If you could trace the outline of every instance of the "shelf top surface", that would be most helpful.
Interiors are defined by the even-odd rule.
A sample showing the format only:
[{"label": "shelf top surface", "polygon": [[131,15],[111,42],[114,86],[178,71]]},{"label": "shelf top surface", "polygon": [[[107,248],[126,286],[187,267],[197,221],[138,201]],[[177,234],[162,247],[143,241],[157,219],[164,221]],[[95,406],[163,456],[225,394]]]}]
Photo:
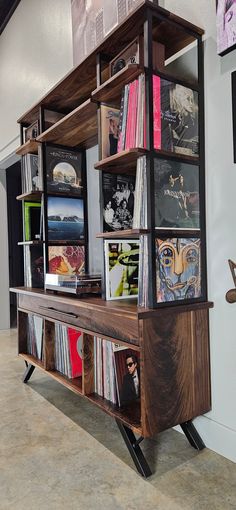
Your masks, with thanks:
[{"label": "shelf top surface", "polygon": [[154,28],[156,23],[156,37],[169,47],[181,44],[183,47],[190,43],[189,38],[197,38],[205,32],[200,28],[160,7],[155,5],[148,0],[143,0],[141,4],[118,26],[113,29],[105,38],[102,43],[93,50],[78,66],[74,68],[56,84],[53,88],[17,120],[30,126],[38,117],[40,106],[64,113],[68,113],[89,97],[96,87],[96,56],[98,52],[108,54],[111,59],[121,51],[136,37],[142,32],[144,22],[146,18],[147,8],[150,8],[155,15]]},{"label": "shelf top surface", "polygon": [[154,316],[158,316],[158,314],[178,312],[182,312],[206,308],[213,308],[213,303],[209,302],[201,302],[190,304],[179,305],[157,309],[143,308],[137,306],[137,302],[127,299],[120,299],[108,301],[98,296],[94,297],[81,298],[73,296],[69,297],[62,294],[56,294],[51,291],[46,291],[41,289],[22,287],[18,287],[14,288],[11,288],[10,291],[18,294],[23,294],[40,298],[68,305],[100,311],[109,314],[121,314],[135,320],[148,318]]}]

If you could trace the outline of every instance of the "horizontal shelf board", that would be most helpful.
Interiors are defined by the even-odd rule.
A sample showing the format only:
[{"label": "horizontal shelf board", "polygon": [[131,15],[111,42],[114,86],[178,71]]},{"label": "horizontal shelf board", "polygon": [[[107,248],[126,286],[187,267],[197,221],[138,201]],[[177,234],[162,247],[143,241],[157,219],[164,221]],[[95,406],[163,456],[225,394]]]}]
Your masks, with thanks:
[{"label": "horizontal shelf board", "polygon": [[59,144],[70,147],[90,148],[97,143],[97,104],[93,102],[89,99],[70,113],[56,123],[37,137],[37,141]]},{"label": "horizontal shelf board", "polygon": [[94,166],[95,169],[105,171],[114,170],[118,173],[127,173],[130,169],[134,170],[136,168],[136,164],[138,157],[146,154],[148,150],[141,148],[134,148],[125,150],[102,160],[98,161]]},{"label": "horizontal shelf board", "polygon": [[16,149],[16,154],[21,156],[25,155],[29,153],[37,154],[38,152],[38,142],[34,139],[30,139],[32,140],[29,140],[25,143]]},{"label": "horizontal shelf board", "polygon": [[19,357],[23,358],[24,360],[33,365],[36,367],[41,368],[39,369],[45,370],[44,367],[44,362],[29,354],[25,353],[19,353]]},{"label": "horizontal shelf board", "polygon": [[176,160],[186,162],[193,164],[199,165],[200,161],[198,156],[192,156],[184,154],[177,153],[169,151],[160,150],[154,149],[154,157],[158,157],[159,156],[163,158]]},{"label": "horizontal shelf board", "polygon": [[39,202],[41,201],[43,191],[31,191],[31,192],[27,192],[17,196],[16,199],[19,200],[27,200]]},{"label": "horizontal shelf board", "polygon": [[184,229],[178,228],[180,229],[167,227],[166,228],[160,227],[155,227],[154,234],[155,238],[162,237],[174,237],[172,236],[182,237],[184,236],[191,237],[195,236],[199,237],[201,232],[200,228],[198,229],[194,228],[194,229]]},{"label": "horizontal shelf board", "polygon": [[125,424],[133,429],[136,433],[141,433],[141,415],[140,402],[136,404],[132,405],[126,407],[121,409],[105,399],[94,393],[86,396],[89,400],[94,403],[110,415],[120,420]]},{"label": "horizontal shelf board", "polygon": [[139,238],[139,236],[143,234],[147,234],[151,231],[148,229],[131,229],[127,230],[124,230],[109,232],[100,233],[95,236],[98,238],[110,239],[135,238]]},{"label": "horizontal shelf board", "polygon": [[86,245],[87,243],[87,241],[85,240],[48,240],[48,245],[51,246],[56,245],[54,246],[60,245],[58,246],[82,245]]},{"label": "horizontal shelf board", "polygon": [[92,92],[92,98],[97,101],[104,102],[109,102],[113,104],[117,104],[120,106],[121,97],[122,91],[125,85],[136,78],[144,70],[138,66],[140,65],[134,64],[129,64],[123,68],[99,87]]},{"label": "horizontal shelf board", "polygon": [[43,362],[32,356],[28,354],[20,353],[19,356],[29,363],[40,369],[44,372],[49,375],[54,379],[59,382],[66,387],[76,393],[81,395],[82,393],[82,376],[77,378],[71,379],[64,375],[59,372],[50,370],[46,370]]},{"label": "horizontal shelf board", "polygon": [[[122,24],[112,30],[105,38],[102,43],[93,50],[78,66],[74,68],[64,77],[39,101],[30,109],[20,117],[18,121],[29,125],[39,117],[39,110],[40,106],[63,113],[67,113],[77,107],[79,103],[85,101],[96,87],[96,53],[108,54],[111,59],[120,53],[138,35],[142,33],[148,7],[156,14],[160,16],[162,21],[160,23],[160,18],[154,21],[154,25],[156,32],[154,30],[154,37],[167,46],[167,58],[188,44],[193,37],[184,31],[185,29],[195,35],[201,35],[205,32],[196,26],[160,7],[154,5],[147,0],[144,0],[129,16],[125,18]],[[168,24],[168,20],[177,22],[183,29],[176,31],[173,25]]]},{"label": "horizontal shelf board", "polygon": [[42,240],[30,240],[28,241],[23,241],[16,243],[20,246],[23,245],[21,246],[26,245],[39,245],[44,243],[44,241]]}]

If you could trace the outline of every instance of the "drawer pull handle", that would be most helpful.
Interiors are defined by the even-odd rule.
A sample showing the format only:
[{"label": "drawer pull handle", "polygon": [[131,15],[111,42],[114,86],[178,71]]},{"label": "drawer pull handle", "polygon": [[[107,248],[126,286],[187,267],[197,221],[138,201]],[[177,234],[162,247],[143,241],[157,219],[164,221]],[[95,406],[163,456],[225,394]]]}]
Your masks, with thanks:
[{"label": "drawer pull handle", "polygon": [[56,312],[56,313],[61,315],[70,317],[70,318],[72,317],[77,319],[78,317],[79,316],[72,312],[66,312],[58,310],[57,309],[52,307],[41,306],[38,308],[40,308],[46,311],[46,310]]}]

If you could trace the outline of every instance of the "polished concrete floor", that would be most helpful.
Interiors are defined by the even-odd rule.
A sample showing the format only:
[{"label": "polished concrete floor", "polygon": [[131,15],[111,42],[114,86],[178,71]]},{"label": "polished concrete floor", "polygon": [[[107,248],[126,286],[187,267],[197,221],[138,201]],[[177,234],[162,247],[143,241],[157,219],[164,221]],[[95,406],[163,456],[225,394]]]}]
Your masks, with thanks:
[{"label": "polished concrete floor", "polygon": [[19,510],[117,510],[221,510],[236,509],[236,465],[211,451],[206,449],[199,453],[192,449],[183,435],[173,430],[166,431],[153,440],[144,440],[142,448],[154,473],[148,480],[142,479],[136,472],[114,420],[92,405],[63,387],[58,383],[39,371],[35,371],[28,385],[22,384],[21,379],[24,368],[24,362],[16,356],[16,333],[12,332],[0,332],[0,367],[1,381],[0,404],[0,510],[14,509]]}]

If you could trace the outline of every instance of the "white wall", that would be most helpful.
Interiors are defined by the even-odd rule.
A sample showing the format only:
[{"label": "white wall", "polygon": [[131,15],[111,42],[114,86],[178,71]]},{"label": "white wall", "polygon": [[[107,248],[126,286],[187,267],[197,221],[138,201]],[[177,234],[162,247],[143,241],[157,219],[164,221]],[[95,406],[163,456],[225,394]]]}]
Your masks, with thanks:
[{"label": "white wall", "polygon": [[16,123],[17,119],[36,102],[61,78],[73,67],[72,56],[71,6],[70,0],[21,0],[10,21],[0,38],[0,109],[1,113],[0,126],[0,161],[13,152],[19,143],[19,127]]},{"label": "white wall", "polygon": [[9,327],[8,261],[7,248],[8,239],[5,188],[5,173],[1,170],[15,162],[14,151],[20,145],[19,132],[19,125],[15,122],[19,117],[45,94],[49,89],[73,67],[72,54],[71,7],[71,0],[21,0],[21,1],[0,38],[0,177],[0,213],[1,221],[0,225],[1,241],[3,247],[0,251],[0,330]]},{"label": "white wall", "polygon": [[208,277],[208,298],[214,302],[214,308],[210,313],[211,360],[212,392],[212,411],[195,422],[208,447],[235,461],[236,461],[236,407],[235,403],[236,385],[236,304],[227,304],[225,300],[225,294],[228,289],[234,287],[227,263],[228,257],[236,261],[236,233],[235,229],[236,209],[236,166],[233,162],[233,149],[231,83],[231,72],[236,69],[236,50],[223,58],[217,56],[216,39],[216,29],[215,0],[164,0],[166,8],[193,23],[205,29],[205,114],[206,136],[206,182]]}]

